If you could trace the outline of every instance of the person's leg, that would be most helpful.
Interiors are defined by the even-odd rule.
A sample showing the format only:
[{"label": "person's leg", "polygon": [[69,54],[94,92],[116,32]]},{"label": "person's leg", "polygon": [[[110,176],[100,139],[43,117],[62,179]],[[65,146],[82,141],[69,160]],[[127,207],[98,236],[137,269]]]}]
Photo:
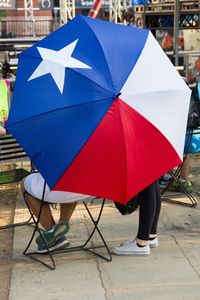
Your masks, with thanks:
[{"label": "person's leg", "polygon": [[77,204],[78,203],[64,203],[60,204],[60,217],[59,221],[65,221],[65,220],[69,221],[74,211]]},{"label": "person's leg", "polygon": [[[63,207],[60,214],[60,220],[56,225],[50,208],[48,203],[43,202],[42,210],[40,216],[40,223],[44,228],[46,230],[36,237],[36,242],[38,246],[37,251],[39,253],[46,253],[49,251],[55,251],[53,250],[64,248],[70,244],[65,236],[65,235],[69,230],[69,220],[72,214],[76,204],[69,204]],[[41,201],[31,195],[26,191],[25,186],[29,190],[29,184],[24,185],[24,182],[21,183],[21,188],[24,195],[25,199],[33,214],[38,218],[41,206]],[[69,212],[67,212],[67,208],[69,208]],[[44,240],[46,243],[45,245]]]},{"label": "person's leg", "polygon": [[[149,255],[150,251],[151,243],[155,244],[151,247],[156,247],[156,241],[151,241],[151,237],[150,234],[155,234],[157,228],[157,224],[160,210],[159,201],[157,202],[157,188],[158,182],[154,182],[154,183],[145,188],[138,196],[139,198],[139,204],[140,208],[139,213],[139,220],[138,231],[137,236],[135,240],[130,240],[126,242],[121,244],[121,246],[116,248],[112,249],[112,252],[117,255],[131,255],[135,256],[140,255]],[[149,240],[150,237],[150,242]],[[159,196],[158,199],[159,200]]]},{"label": "person's leg", "polygon": [[[45,230],[49,230],[55,223],[54,219],[52,215],[51,210],[48,204],[44,202],[43,204],[41,213],[40,218],[40,223]],[[21,187],[22,192],[25,196],[25,199],[33,214],[38,218],[41,205],[41,201],[35,198],[26,192],[22,182]]]},{"label": "person's leg", "polygon": [[149,237],[152,238],[156,237],[157,235],[157,227],[160,213],[161,207],[161,195],[158,180],[156,183],[155,181],[155,186],[156,202],[156,210],[153,222],[150,233]]},{"label": "person's leg", "polygon": [[[151,234],[153,223],[155,227],[156,223],[156,220],[154,224],[155,217],[156,219],[157,205],[157,181],[156,181],[144,189],[139,195],[140,199],[139,201],[140,205],[139,216],[139,223],[137,237],[137,242],[140,246],[144,246],[148,244],[150,234]],[[159,214],[158,212],[157,219],[158,221]]]},{"label": "person's leg", "polygon": [[187,156],[186,156],[181,167],[180,174],[179,178],[180,177],[183,181],[187,181],[189,179],[190,163],[190,158]]}]

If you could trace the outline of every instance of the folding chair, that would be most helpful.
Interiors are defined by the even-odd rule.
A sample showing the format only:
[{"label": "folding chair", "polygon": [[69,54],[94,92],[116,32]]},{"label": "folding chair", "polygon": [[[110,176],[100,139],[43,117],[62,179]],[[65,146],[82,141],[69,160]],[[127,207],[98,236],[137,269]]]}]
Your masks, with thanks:
[{"label": "folding chair", "polygon": [[[34,216],[27,201],[25,196],[24,196],[26,204],[33,220],[35,227],[29,242],[26,248],[23,253],[26,256],[30,257],[30,258],[39,262],[47,267],[52,270],[55,270],[56,264],[54,259],[54,255],[68,252],[81,251],[86,251],[91,253],[107,261],[112,261],[112,256],[107,244],[98,226],[103,210],[105,202],[105,199],[102,199],[102,201],[97,218],[95,219],[90,210],[86,201],[82,201],[90,219],[92,221],[93,227],[86,241],[81,245],[73,247],[69,247],[61,250],[57,250],[50,252],[48,247],[42,235],[42,230],[39,226],[40,218],[42,210],[44,203],[44,197],[45,193],[46,183],[44,185],[43,192],[38,219]],[[42,239],[47,249],[47,254],[51,262],[47,263],[40,257],[45,256],[34,252],[28,252],[28,251],[37,232],[38,232]],[[90,246],[89,243],[96,231],[101,240],[102,244],[97,246]],[[99,248],[105,248],[106,252],[106,255],[103,255],[95,251]],[[94,197],[92,200],[99,199]]]},{"label": "folding chair", "polygon": [[[19,144],[17,142],[12,135],[8,134],[0,138],[0,185],[5,185],[13,183],[18,183],[25,177],[31,173],[24,168],[24,163],[25,163],[24,159],[28,159],[26,154]],[[12,228],[18,226],[29,225],[32,223],[31,218],[31,217],[24,221],[17,221],[14,223],[2,226],[0,226],[0,230],[10,228]],[[0,212],[1,216],[3,216],[5,212],[1,211]],[[7,164],[9,168],[7,170]],[[21,219],[25,219],[23,218],[21,216]]]},{"label": "folding chair", "polygon": [[[176,204],[178,204],[193,207],[194,207],[197,205],[197,201],[193,195],[191,193],[183,184],[179,179],[179,175],[183,164],[181,164],[174,170],[172,170],[168,173],[171,175],[171,179],[164,189],[161,192],[162,200],[165,201]],[[190,203],[185,202],[180,200],[172,199],[173,198],[177,198],[177,196],[180,196],[181,192],[177,193],[164,196],[163,196],[170,188],[174,181],[176,182],[182,191],[182,194],[185,194],[190,201]],[[193,129],[188,129],[186,135],[186,140],[184,154],[184,158],[183,163],[186,158],[187,158],[188,152],[191,142],[193,133]]]}]

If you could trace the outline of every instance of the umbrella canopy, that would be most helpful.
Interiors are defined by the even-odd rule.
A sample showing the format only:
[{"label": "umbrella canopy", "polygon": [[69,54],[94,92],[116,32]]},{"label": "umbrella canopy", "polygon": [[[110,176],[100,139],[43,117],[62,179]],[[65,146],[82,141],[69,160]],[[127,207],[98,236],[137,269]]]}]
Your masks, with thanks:
[{"label": "umbrella canopy", "polygon": [[190,90],[169,60],[149,30],[142,29],[115,24],[82,16],[78,16],[71,21],[25,51],[20,55],[14,92],[7,127],[24,149],[43,176],[51,189],[81,193],[102,197],[124,203],[144,188],[169,170],[181,163],[182,158],[190,95]]}]

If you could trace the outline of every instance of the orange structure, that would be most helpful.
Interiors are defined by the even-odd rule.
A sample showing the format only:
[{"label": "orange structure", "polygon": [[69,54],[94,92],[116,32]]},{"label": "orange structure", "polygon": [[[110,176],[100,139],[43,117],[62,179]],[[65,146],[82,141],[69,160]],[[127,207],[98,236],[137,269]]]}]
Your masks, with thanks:
[{"label": "orange structure", "polygon": [[161,45],[164,50],[171,50],[173,47],[173,40],[172,36],[170,36],[168,32],[166,33],[165,34],[163,38],[162,43]]},{"label": "orange structure", "polygon": [[93,5],[89,12],[88,16],[93,18],[97,18],[95,17],[97,16],[100,9],[103,3],[103,0],[96,0]]},{"label": "orange structure", "polygon": [[200,56],[195,63],[195,67],[197,72],[200,72]]}]

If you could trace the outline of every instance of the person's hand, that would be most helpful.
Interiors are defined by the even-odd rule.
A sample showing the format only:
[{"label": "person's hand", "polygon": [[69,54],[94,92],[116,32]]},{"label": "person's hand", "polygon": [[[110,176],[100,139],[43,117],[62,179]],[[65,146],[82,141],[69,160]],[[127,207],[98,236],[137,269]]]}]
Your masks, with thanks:
[{"label": "person's hand", "polygon": [[0,137],[6,135],[6,129],[4,127],[0,126]]}]

